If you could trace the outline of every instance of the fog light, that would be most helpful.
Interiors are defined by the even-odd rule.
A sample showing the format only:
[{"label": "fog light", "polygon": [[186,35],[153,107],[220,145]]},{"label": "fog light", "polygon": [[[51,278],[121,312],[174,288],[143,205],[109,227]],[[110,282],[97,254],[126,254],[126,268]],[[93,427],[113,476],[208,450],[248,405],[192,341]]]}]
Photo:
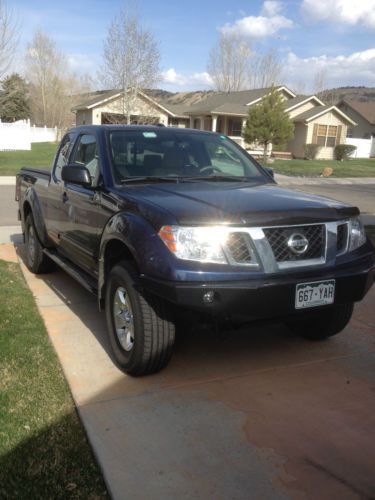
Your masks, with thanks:
[{"label": "fog light", "polygon": [[212,304],[214,301],[215,295],[213,291],[209,291],[205,293],[204,292],[203,298],[203,302],[206,304]]}]

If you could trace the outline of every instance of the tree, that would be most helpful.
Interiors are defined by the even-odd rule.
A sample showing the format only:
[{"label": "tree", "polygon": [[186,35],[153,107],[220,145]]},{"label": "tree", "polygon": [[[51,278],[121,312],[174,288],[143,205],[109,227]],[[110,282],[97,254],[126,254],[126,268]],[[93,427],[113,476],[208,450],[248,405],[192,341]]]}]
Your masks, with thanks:
[{"label": "tree", "polygon": [[263,158],[265,162],[267,158],[267,148],[270,143],[284,143],[293,137],[294,126],[286,111],[283,99],[279,92],[273,87],[270,92],[257,104],[249,108],[248,117],[243,133],[243,137],[247,143],[252,143],[256,142],[264,146],[264,153]]},{"label": "tree", "polygon": [[282,71],[282,65],[277,54],[276,50],[272,49],[265,53],[257,53],[252,51],[248,41],[245,37],[237,33],[229,32],[221,32],[218,43],[210,52],[207,66],[207,70],[214,83],[216,90],[224,92],[233,92],[246,89],[263,88],[278,84],[281,77]]},{"label": "tree", "polygon": [[249,88],[267,88],[278,84],[281,78],[282,72],[282,65],[278,56],[278,54],[275,49],[270,49],[269,51],[263,54],[259,53],[254,53],[251,58],[248,77],[249,81]]},{"label": "tree", "polygon": [[18,24],[12,12],[8,11],[4,0],[0,0],[0,79],[4,75],[9,68],[18,43],[18,36],[17,32],[18,28]]},{"label": "tree", "polygon": [[249,45],[244,37],[235,33],[221,32],[217,46],[213,47],[210,52],[207,66],[207,70],[214,83],[216,90],[223,92],[233,92],[245,89],[248,85],[248,78],[250,67],[250,57],[252,53]]},{"label": "tree", "polygon": [[30,109],[28,97],[28,90],[26,82],[19,74],[14,73],[3,80],[1,84],[2,88],[0,92],[0,116],[2,121],[9,122],[30,118]]},{"label": "tree", "polygon": [[68,61],[62,52],[58,50],[54,40],[40,30],[37,30],[28,46],[26,56],[26,76],[30,86],[30,98],[33,122],[42,126],[55,127],[62,129],[71,126],[74,120],[74,116],[71,110],[75,103],[79,94],[86,90],[85,86],[82,86],[79,79],[69,69]]},{"label": "tree", "polygon": [[121,90],[123,94],[121,109],[122,114],[126,116],[127,123],[131,123],[131,114],[140,91],[146,88],[153,88],[160,78],[160,55],[157,43],[151,31],[141,25],[138,15],[124,8],[113,20],[109,28],[104,45],[102,69],[99,76],[105,85]]}]

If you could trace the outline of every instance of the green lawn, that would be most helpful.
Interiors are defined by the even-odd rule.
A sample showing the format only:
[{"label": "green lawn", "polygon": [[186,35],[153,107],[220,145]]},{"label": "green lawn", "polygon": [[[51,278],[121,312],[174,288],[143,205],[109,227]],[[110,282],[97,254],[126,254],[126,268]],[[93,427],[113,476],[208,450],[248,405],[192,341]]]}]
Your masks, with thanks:
[{"label": "green lawn", "polygon": [[31,293],[24,280],[18,265],[0,261],[0,465],[0,498],[14,499],[67,498],[103,499],[108,497],[104,483],[92,453],[58,361]]},{"label": "green lawn", "polygon": [[33,143],[31,151],[0,151],[0,176],[16,175],[20,168],[24,166],[27,166],[39,168],[46,168],[51,167],[57,147],[57,143]]},{"label": "green lawn", "polygon": [[333,172],[332,177],[375,177],[375,158],[373,159],[356,159],[340,161],[332,160],[275,160],[270,166],[274,169],[275,173],[291,176],[319,176],[325,167],[329,167],[333,168]]}]

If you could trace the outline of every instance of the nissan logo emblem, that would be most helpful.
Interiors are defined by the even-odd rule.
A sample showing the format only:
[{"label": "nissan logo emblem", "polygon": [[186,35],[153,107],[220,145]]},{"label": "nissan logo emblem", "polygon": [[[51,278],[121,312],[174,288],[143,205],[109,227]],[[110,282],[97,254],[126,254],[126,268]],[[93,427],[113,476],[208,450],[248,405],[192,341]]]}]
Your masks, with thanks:
[{"label": "nissan logo emblem", "polygon": [[303,234],[299,233],[292,233],[287,242],[287,245],[290,250],[297,255],[300,255],[304,253],[307,249],[309,245],[309,242]]}]

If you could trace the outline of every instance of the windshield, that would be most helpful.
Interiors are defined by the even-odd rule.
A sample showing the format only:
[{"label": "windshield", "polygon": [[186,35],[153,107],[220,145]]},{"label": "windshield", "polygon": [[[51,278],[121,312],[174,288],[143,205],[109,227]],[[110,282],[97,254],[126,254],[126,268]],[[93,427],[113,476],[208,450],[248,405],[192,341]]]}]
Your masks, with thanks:
[{"label": "windshield", "polygon": [[115,182],[120,183],[143,178],[171,178],[191,180],[195,179],[244,180],[263,182],[268,180],[255,163],[253,162],[223,135],[191,133],[174,133],[172,129],[146,131],[124,130],[117,130],[109,132],[109,142],[113,165]]}]

